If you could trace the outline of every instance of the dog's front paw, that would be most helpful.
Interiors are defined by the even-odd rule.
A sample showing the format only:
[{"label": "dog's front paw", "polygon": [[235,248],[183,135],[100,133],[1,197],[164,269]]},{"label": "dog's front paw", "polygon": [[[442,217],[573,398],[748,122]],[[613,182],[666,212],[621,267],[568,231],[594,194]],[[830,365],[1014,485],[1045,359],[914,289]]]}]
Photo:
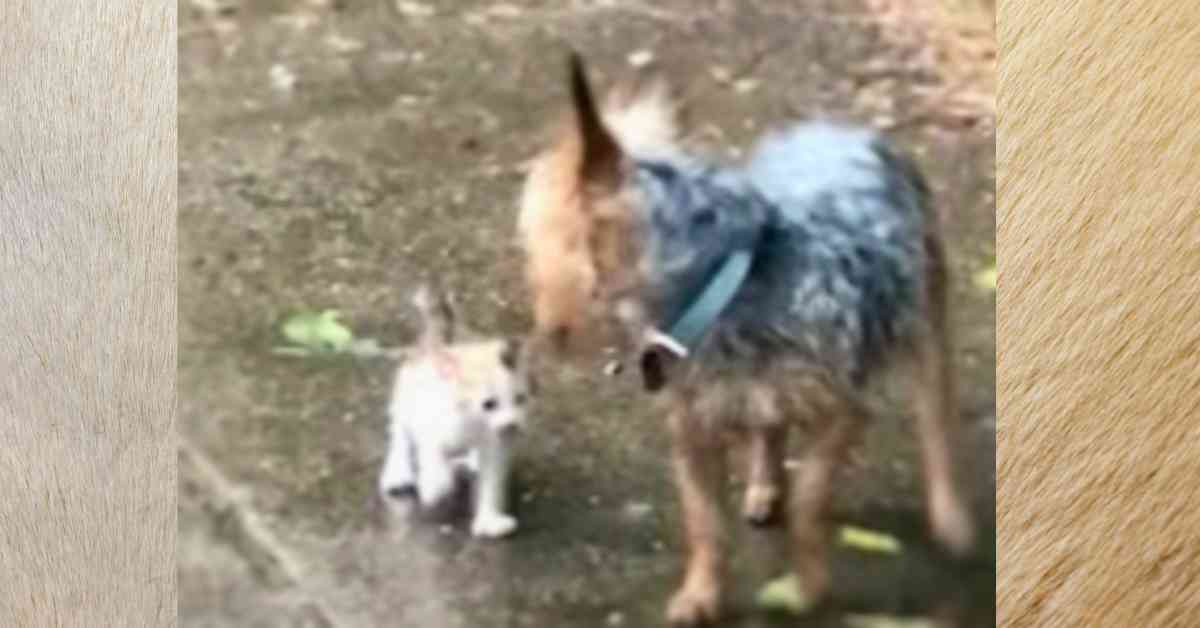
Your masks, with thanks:
[{"label": "dog's front paw", "polygon": [[517,529],[517,520],[511,516],[497,513],[490,513],[477,515],[472,524],[472,534],[477,537],[486,538],[498,538],[510,535]]},{"label": "dog's front paw", "polygon": [[667,614],[668,623],[672,626],[683,626],[687,627],[713,623],[719,620],[720,610],[720,591],[715,585],[696,585],[688,583],[674,595],[669,604]]},{"label": "dog's front paw", "polygon": [[774,516],[780,496],[780,491],[776,486],[761,484],[752,484],[746,490],[743,506],[743,517],[749,522],[756,525],[763,525],[769,522]]}]

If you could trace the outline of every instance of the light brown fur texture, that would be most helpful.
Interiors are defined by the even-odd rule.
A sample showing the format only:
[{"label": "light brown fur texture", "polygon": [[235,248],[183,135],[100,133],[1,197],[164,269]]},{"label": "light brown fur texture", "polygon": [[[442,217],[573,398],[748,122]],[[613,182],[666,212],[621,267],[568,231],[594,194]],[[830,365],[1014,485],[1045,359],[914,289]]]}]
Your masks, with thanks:
[{"label": "light brown fur texture", "polygon": [[[692,625],[719,620],[724,590],[726,542],[723,511],[727,434],[740,434],[749,442],[749,484],[743,500],[743,517],[758,524],[769,520],[779,502],[785,502],[795,567],[809,596],[822,601],[831,583],[826,560],[832,475],[870,418],[854,393],[805,365],[774,364],[756,371],[713,376],[686,365],[668,384],[665,412],[672,442],[671,458],[683,514],[687,543],[687,563],[682,584],[668,605],[667,616],[671,624]],[[675,108],[658,82],[610,98],[607,112],[596,111],[580,60],[572,58],[573,108],[554,143],[535,163],[526,184],[519,225],[527,257],[527,277],[533,300],[535,336],[549,340],[541,345],[565,354],[588,353],[600,342],[613,341],[608,321],[624,318],[624,344],[636,346],[642,334],[639,312],[647,310],[637,255],[638,245],[630,204],[638,202],[622,183],[628,162],[627,146],[648,146],[667,152],[678,131]],[[927,501],[934,533],[947,547],[960,554],[972,549],[973,525],[955,486],[951,450],[958,422],[945,317],[945,271],[940,235],[932,230],[925,236],[930,262],[923,304],[930,331],[917,339],[908,361],[915,391],[917,423],[924,458]],[[793,423],[810,428],[807,464],[792,482],[782,477],[782,446]],[[627,305],[634,314],[618,314]]]},{"label": "light brown fur texture", "polygon": [[176,625],[176,452],[174,435],[176,346],[176,4],[122,0],[97,4],[12,0],[0,4],[0,279],[0,569],[0,625],[12,628]]},{"label": "light brown fur texture", "polygon": [[997,611],[999,626],[1179,627],[1200,625],[1200,194],[1200,4],[1175,2],[1107,3],[1078,1],[1002,3],[999,11],[998,244],[998,526]]},{"label": "light brown fur texture", "polygon": [[[534,159],[522,193],[518,230],[526,255],[525,275],[533,297],[534,316],[542,329],[555,330],[561,342],[564,334],[573,335],[575,351],[584,352],[611,338],[595,329],[608,321],[593,316],[593,298],[598,290],[632,289],[621,273],[627,270],[624,263],[632,254],[625,245],[630,241],[624,200],[579,176],[586,166],[584,137],[580,136],[577,113],[569,110],[552,130],[549,147]],[[613,86],[600,113],[620,146],[634,148],[641,154],[672,154],[680,137],[679,110],[668,83],[658,75],[632,77]],[[598,281],[598,273],[604,274],[604,282]]]}]

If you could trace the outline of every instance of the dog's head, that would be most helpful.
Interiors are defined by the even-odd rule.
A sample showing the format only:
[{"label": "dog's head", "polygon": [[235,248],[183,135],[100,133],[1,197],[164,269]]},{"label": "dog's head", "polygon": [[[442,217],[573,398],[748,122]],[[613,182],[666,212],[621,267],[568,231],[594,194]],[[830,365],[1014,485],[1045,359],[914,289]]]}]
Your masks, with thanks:
[{"label": "dog's head", "polygon": [[636,311],[644,295],[642,274],[639,269],[641,226],[637,191],[632,184],[633,156],[673,151],[678,134],[679,111],[664,81],[646,77],[613,90],[602,110],[597,104],[580,58],[572,53],[570,60],[570,107],[550,146],[535,159],[523,191],[519,228],[526,256],[526,277],[533,302],[535,336],[559,353],[590,353],[602,343],[621,342],[632,334],[612,332],[641,320],[638,316],[617,317],[618,311]]}]

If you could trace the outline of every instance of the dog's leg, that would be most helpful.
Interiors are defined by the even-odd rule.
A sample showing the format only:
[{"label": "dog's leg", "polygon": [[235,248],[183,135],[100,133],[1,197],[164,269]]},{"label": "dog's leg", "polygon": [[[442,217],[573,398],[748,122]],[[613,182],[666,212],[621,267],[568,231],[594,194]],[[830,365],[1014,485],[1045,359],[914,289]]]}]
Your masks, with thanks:
[{"label": "dog's leg", "polygon": [[475,512],[472,525],[472,534],[479,537],[496,538],[510,535],[517,527],[517,520],[505,512],[507,508],[507,496],[511,444],[505,436],[489,429],[486,434],[479,450],[479,463],[478,486]]},{"label": "dog's leg", "polygon": [[749,398],[748,416],[749,428],[747,454],[747,485],[743,503],[743,517],[752,524],[761,525],[768,523],[774,516],[785,491],[784,483],[785,477],[783,463],[787,445],[788,426],[784,420],[780,397],[774,388],[769,386],[752,385]]},{"label": "dog's leg", "polygon": [[929,323],[928,333],[917,339],[913,348],[916,378],[915,406],[920,444],[922,452],[928,511],[934,536],[945,546],[957,555],[966,555],[974,546],[974,528],[970,514],[957,489],[955,478],[952,449],[957,437],[959,419],[951,361],[953,353],[947,314],[947,277],[944,248],[937,234],[928,234],[924,242],[929,261],[926,274],[926,304]]},{"label": "dog's leg", "polygon": [[806,462],[798,471],[791,494],[788,519],[795,555],[796,572],[799,577],[805,594],[814,602],[819,602],[827,595],[830,585],[827,550],[829,538],[829,509],[832,496],[831,480],[834,472],[844,461],[848,450],[860,438],[867,416],[863,408],[849,399],[837,412],[824,411],[828,419],[818,438],[809,449]]},{"label": "dog's leg", "polygon": [[752,524],[761,525],[768,523],[776,513],[778,504],[784,493],[783,486],[783,460],[786,447],[787,430],[786,426],[777,426],[763,427],[755,426],[750,429],[747,455],[748,461],[747,486],[743,504],[743,517]]},{"label": "dog's leg", "polygon": [[933,533],[937,540],[958,556],[964,555],[972,549],[974,542],[974,529],[971,516],[957,489],[952,451],[952,444],[956,441],[958,418],[946,343],[921,340],[915,350],[917,386],[915,396],[918,431],[923,460],[927,506]]},{"label": "dog's leg", "polygon": [[668,608],[668,620],[673,625],[690,626],[714,621],[719,617],[725,564],[722,498],[725,481],[725,459],[716,434],[697,425],[688,410],[678,406],[669,418],[673,445],[672,460],[681,502],[688,548],[687,568],[683,584],[673,597]]}]

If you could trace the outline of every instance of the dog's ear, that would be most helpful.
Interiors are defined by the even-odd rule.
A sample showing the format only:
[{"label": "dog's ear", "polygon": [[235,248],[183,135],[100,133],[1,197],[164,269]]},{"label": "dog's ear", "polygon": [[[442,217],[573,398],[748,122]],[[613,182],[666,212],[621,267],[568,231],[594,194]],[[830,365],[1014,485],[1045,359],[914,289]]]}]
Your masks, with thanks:
[{"label": "dog's ear", "polygon": [[679,362],[685,359],[689,354],[688,349],[668,335],[654,328],[650,328],[646,332],[645,346],[640,357],[640,367],[644,387],[648,392],[655,393],[662,389],[668,382],[671,369]]},{"label": "dog's ear", "polygon": [[587,77],[583,61],[578,53],[572,52],[569,59],[570,73],[570,84],[575,132],[580,145],[580,175],[582,183],[586,186],[616,187],[620,182],[623,165],[623,156],[621,148],[612,134],[605,125]]},{"label": "dog's ear", "polygon": [[678,145],[688,122],[688,110],[684,105],[676,88],[659,69],[647,68],[623,79],[609,92],[604,109],[604,118],[624,151],[634,154],[654,155],[671,155],[678,151]]},{"label": "dog's ear", "polygon": [[662,347],[649,347],[641,355],[639,365],[644,389],[652,394],[658,392],[667,385],[672,369],[681,358],[673,352]]}]

